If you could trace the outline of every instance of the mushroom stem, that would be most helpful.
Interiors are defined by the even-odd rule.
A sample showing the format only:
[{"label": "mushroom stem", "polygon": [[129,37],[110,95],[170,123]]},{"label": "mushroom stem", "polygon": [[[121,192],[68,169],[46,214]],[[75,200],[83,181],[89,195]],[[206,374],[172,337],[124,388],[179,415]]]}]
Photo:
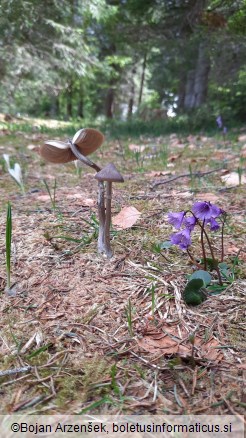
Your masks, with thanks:
[{"label": "mushroom stem", "polygon": [[102,169],[93,162],[82,154],[81,153],[78,149],[77,145],[72,143],[72,142],[73,141],[69,140],[69,144],[72,151],[77,158],[78,159],[88,166],[92,168],[98,172]]},{"label": "mushroom stem", "polygon": [[[104,183],[100,181],[98,181],[98,211],[99,223],[98,246],[98,252],[101,253],[106,252],[105,247],[105,210],[104,187]],[[85,164],[97,171],[97,172],[101,170],[101,168],[82,154],[81,153],[78,149],[77,145],[72,143],[69,139],[69,141],[70,147],[75,156],[81,161]]]},{"label": "mushroom stem", "polygon": [[106,183],[106,213],[105,217],[104,236],[104,244],[105,242],[104,248],[107,258],[111,258],[113,254],[110,244],[110,234],[111,214],[111,208],[112,188],[112,182],[108,181]]},{"label": "mushroom stem", "polygon": [[98,181],[98,212],[99,224],[98,245],[98,252],[100,253],[104,253],[105,251],[105,209],[104,188],[104,184],[102,181]]}]

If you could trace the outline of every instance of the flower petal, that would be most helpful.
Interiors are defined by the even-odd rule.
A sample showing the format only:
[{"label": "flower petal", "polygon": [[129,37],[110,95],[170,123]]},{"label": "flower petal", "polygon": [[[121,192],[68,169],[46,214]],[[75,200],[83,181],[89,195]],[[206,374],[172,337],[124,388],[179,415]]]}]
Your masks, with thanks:
[{"label": "flower petal", "polygon": [[180,229],[181,226],[185,215],[185,212],[183,211],[175,213],[169,213],[168,216],[168,222],[174,226],[174,228],[179,229]]}]

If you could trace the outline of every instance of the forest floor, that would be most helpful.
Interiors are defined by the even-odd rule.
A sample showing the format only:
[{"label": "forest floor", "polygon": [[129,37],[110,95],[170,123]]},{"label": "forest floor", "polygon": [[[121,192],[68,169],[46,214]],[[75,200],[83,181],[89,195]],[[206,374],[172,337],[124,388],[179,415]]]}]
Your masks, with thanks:
[{"label": "forest floor", "polygon": [[[184,136],[175,134],[159,137],[128,138],[117,140],[106,139],[103,145],[91,158],[101,166],[113,161],[126,181],[113,187],[113,217],[124,207],[135,207],[138,211],[136,223],[129,224],[127,219],[120,217],[118,229],[114,225],[111,234],[114,256],[108,260],[97,254],[97,184],[92,170],[84,167],[77,169],[74,164],[56,165],[45,163],[37,153],[38,146],[48,139],[65,139],[56,134],[41,134],[36,127],[26,133],[20,127],[15,133],[5,127],[0,130],[0,226],[1,230],[0,253],[0,370],[1,413],[25,413],[46,414],[63,413],[206,414],[236,414],[243,420],[246,404],[245,318],[246,306],[246,270],[244,199],[245,181],[242,172],[245,166],[246,148],[246,128],[237,130],[224,139],[218,134],[211,138],[204,134]],[[210,201],[218,205],[228,213],[225,235],[225,261],[235,268],[221,292],[210,296],[199,306],[187,306],[182,297],[187,278],[196,268],[189,260],[186,253],[175,246],[160,251],[160,243],[168,240],[173,230],[167,221],[167,213],[189,209],[195,200]],[[6,294],[5,247],[6,205],[11,201],[13,222],[11,268],[12,296]],[[12,164],[18,161],[23,169],[26,193],[22,194],[8,173],[2,157],[4,152],[10,155]],[[200,257],[199,236],[196,236],[192,247],[196,256]],[[215,232],[214,243],[216,251],[220,251],[220,234]],[[55,198],[53,206],[43,180],[47,183]],[[12,368],[20,368],[19,372],[11,373]],[[192,345],[191,334],[195,340]]]}]

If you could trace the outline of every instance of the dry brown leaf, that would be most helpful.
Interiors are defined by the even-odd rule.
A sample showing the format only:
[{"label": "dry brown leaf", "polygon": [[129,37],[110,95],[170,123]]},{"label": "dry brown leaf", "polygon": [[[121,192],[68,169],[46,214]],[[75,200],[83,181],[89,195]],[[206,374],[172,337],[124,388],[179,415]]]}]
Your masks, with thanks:
[{"label": "dry brown leaf", "polygon": [[139,145],[133,144],[129,144],[128,147],[131,151],[136,152],[143,152],[146,148],[148,146],[144,145]]},{"label": "dry brown leaf", "polygon": [[[182,329],[180,333],[182,338],[186,340],[180,343],[181,339],[177,339],[177,327],[175,326],[172,327],[163,325],[162,328],[163,332],[150,331],[142,338],[138,340],[139,346],[145,350],[151,353],[167,355],[173,354],[185,357],[190,356],[191,352],[191,345],[188,340],[186,331]],[[220,344],[217,340],[213,338],[205,343],[204,342],[203,338],[197,336],[195,339],[195,344],[200,359],[206,359],[219,361],[223,359],[223,352],[218,348]]]},{"label": "dry brown leaf", "polygon": [[149,336],[145,336],[141,339],[138,340],[138,345],[144,349],[145,350],[151,353],[163,353],[163,355],[178,354],[183,355],[187,355],[191,350],[191,349],[181,344],[181,345],[177,342],[169,337],[168,335],[164,335],[162,332],[160,339],[156,338],[156,335]]},{"label": "dry brown leaf", "polygon": [[50,196],[48,195],[38,195],[37,198],[38,201],[48,201],[49,200],[50,202]]},{"label": "dry brown leaf", "polygon": [[242,134],[244,135],[240,135],[238,138],[238,141],[243,142],[245,142],[246,140],[246,134]]},{"label": "dry brown leaf", "polygon": [[146,174],[147,177],[156,177],[170,175],[173,173],[170,171],[152,171]]},{"label": "dry brown leaf", "polygon": [[129,228],[133,226],[139,218],[140,218],[141,214],[135,207],[129,206],[125,206],[117,215],[112,218],[112,223],[117,229],[121,230]]},{"label": "dry brown leaf", "polygon": [[181,157],[181,154],[175,154],[177,155],[172,155],[168,158],[168,162],[172,162],[177,160],[177,159]]},{"label": "dry brown leaf", "polygon": [[[238,172],[232,172],[225,175],[222,175],[221,178],[222,182],[224,182],[226,186],[233,186],[231,187],[238,186],[239,184],[239,176]],[[243,174],[241,177],[241,184],[246,184],[246,178]]]},{"label": "dry brown leaf", "polygon": [[26,146],[28,147],[27,148],[28,150],[37,151],[39,150],[39,146],[38,145],[30,144]]},{"label": "dry brown leaf", "polygon": [[212,193],[199,193],[199,200],[203,201],[212,202],[217,202],[220,198],[216,195]]},{"label": "dry brown leaf", "polygon": [[80,193],[72,193],[74,194],[70,194],[66,195],[66,198],[69,199],[76,199],[81,200],[81,205],[85,206],[92,207],[96,205],[96,201],[90,198],[88,198],[84,199],[84,195]]}]

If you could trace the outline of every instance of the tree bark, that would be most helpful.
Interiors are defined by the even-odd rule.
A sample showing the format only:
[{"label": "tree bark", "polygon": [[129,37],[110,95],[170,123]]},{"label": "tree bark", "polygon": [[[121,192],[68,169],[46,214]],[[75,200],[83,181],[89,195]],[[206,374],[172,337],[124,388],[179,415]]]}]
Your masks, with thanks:
[{"label": "tree bark", "polygon": [[72,117],[72,106],[73,90],[73,85],[71,81],[68,86],[66,95],[67,107],[67,117],[70,118]]},{"label": "tree bark", "polygon": [[[186,80],[184,75],[181,76],[180,84],[179,99],[179,110],[192,110],[198,108],[206,102],[208,86],[208,82],[210,67],[210,60],[205,43],[201,42],[198,48],[197,56],[194,68],[186,73]],[[183,84],[185,79],[185,85]]]},{"label": "tree bark", "polygon": [[141,78],[139,94],[138,101],[138,109],[141,104],[142,100],[143,92],[145,78],[145,74],[147,62],[147,52],[145,52],[143,60],[142,69]]},{"label": "tree bark", "polygon": [[82,82],[79,87],[78,105],[77,108],[77,116],[81,118],[84,118],[84,100],[83,91],[83,87]]},{"label": "tree bark", "polygon": [[105,109],[106,117],[111,119],[113,118],[113,114],[114,98],[114,91],[113,87],[110,87],[108,90],[106,98],[105,107]]},{"label": "tree bark", "polygon": [[128,108],[127,117],[129,119],[131,119],[133,111],[134,102],[135,94],[135,89],[134,76],[136,72],[135,66],[132,70],[131,84],[130,89],[130,96],[128,104]]}]

